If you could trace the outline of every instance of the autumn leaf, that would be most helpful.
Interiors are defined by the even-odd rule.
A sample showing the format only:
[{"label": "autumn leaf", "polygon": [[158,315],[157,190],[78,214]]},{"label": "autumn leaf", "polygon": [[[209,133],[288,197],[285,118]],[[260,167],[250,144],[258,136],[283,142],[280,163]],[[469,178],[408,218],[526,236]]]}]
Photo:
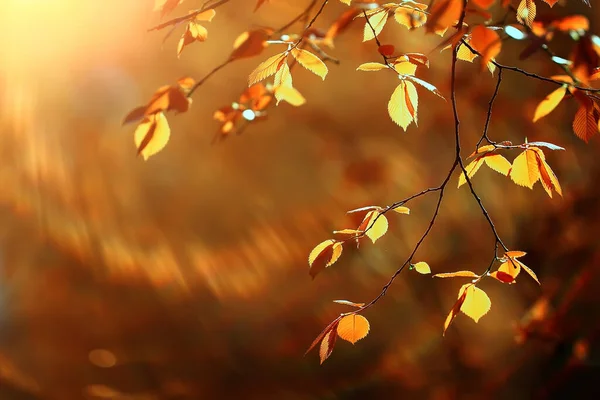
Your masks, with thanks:
[{"label": "autumn leaf", "polygon": [[256,68],[249,76],[248,82],[250,86],[276,73],[283,65],[287,56],[287,52],[283,52],[270,57],[265,61],[259,64]]},{"label": "autumn leaf", "polygon": [[134,141],[139,154],[146,160],[151,156],[156,154],[164,148],[168,142],[170,137],[170,128],[167,120],[165,116],[161,111],[153,114],[146,116],[143,121],[139,124],[134,133]]},{"label": "autumn leaf", "polygon": [[331,355],[337,339],[337,334],[331,329],[324,337],[321,342],[320,349],[319,348],[320,364],[321,364]]},{"label": "autumn leaf", "polygon": [[293,87],[289,86],[279,86],[274,89],[274,94],[277,99],[277,104],[283,100],[294,106],[300,106],[305,104],[306,100],[298,90]]},{"label": "autumn leaf", "polygon": [[482,68],[483,68],[500,53],[502,44],[501,40],[497,32],[487,27],[480,25],[473,27],[471,34],[470,44],[482,57]]},{"label": "autumn leaf", "polygon": [[364,307],[365,303],[356,303],[345,300],[335,300],[332,302],[339,304],[346,305],[358,308]]},{"label": "autumn leaf", "polygon": [[[459,177],[458,184],[458,188],[467,182],[467,176],[470,180],[471,179],[484,163],[483,158],[484,157],[480,157],[472,161],[466,166],[465,165],[465,170],[463,171]],[[466,171],[466,175],[465,177],[465,173]]]},{"label": "autumn leaf", "polygon": [[340,0],[341,3],[348,5],[350,5],[350,4],[352,0]]},{"label": "autumn leaf", "polygon": [[342,243],[332,239],[328,239],[315,246],[309,255],[308,261],[310,266],[309,273],[314,280],[317,274],[337,261],[341,255],[343,248]]},{"label": "autumn leaf", "polygon": [[196,41],[202,42],[206,40],[208,33],[207,29],[201,25],[197,23],[193,21],[189,22],[184,33],[180,39],[177,49],[177,54],[179,58],[184,48],[190,44]]},{"label": "autumn leaf", "polygon": [[320,333],[314,340],[309,347],[305,353],[305,355],[307,354],[320,343],[322,342],[322,341],[328,333],[336,331],[339,322],[341,318],[342,317],[338,317],[320,332]]},{"label": "autumn leaf", "polygon": [[462,0],[440,0],[434,2],[429,12],[429,17],[426,24],[427,30],[429,32],[444,30],[454,25],[459,18],[462,10],[463,4]]},{"label": "autumn leaf", "polygon": [[579,101],[580,105],[574,117],[573,124],[573,130],[577,137],[583,140],[587,143],[589,139],[598,133],[599,129],[600,112],[593,101],[584,95],[582,96],[575,96]]},{"label": "autumn leaf", "polygon": [[406,131],[407,127],[413,122],[417,123],[418,95],[414,84],[405,80],[402,80],[394,91],[388,103],[388,112],[392,120]]},{"label": "autumn leaf", "polygon": [[356,69],[359,71],[378,71],[383,69],[387,69],[389,68],[387,65],[376,62],[370,62],[362,64]]},{"label": "autumn leaf", "polygon": [[551,199],[552,197],[552,190],[556,191],[562,197],[562,190],[556,176],[550,167],[545,160],[543,152],[539,148],[532,147],[531,150],[535,153],[539,171],[540,177],[540,182]]},{"label": "autumn leaf", "polygon": [[361,315],[352,314],[343,317],[339,322],[337,329],[338,334],[342,339],[354,344],[368,335],[370,327],[369,323],[367,319]]},{"label": "autumn leaf", "polygon": [[298,63],[308,70],[320,77],[324,80],[328,72],[328,69],[324,62],[318,57],[312,53],[303,49],[295,48],[290,51],[292,55],[298,62]]},{"label": "autumn leaf", "polygon": [[533,24],[536,14],[536,6],[534,0],[521,0],[521,1],[517,9],[517,13],[516,17],[519,22],[531,28]]},{"label": "autumn leaf", "polygon": [[564,32],[573,31],[585,31],[589,30],[589,22],[588,18],[582,15],[571,15],[552,21],[553,22],[549,25],[554,28]]},{"label": "autumn leaf", "polygon": [[445,273],[441,273],[433,275],[432,277],[444,278],[463,277],[473,278],[477,278],[480,276],[471,271],[456,271],[458,272]]},{"label": "autumn leaf", "polygon": [[181,86],[178,81],[178,86],[162,86],[154,93],[149,102],[145,106],[137,107],[133,110],[124,118],[123,125],[129,123],[138,121],[144,117],[160,112],[173,111],[180,113],[188,111],[191,101],[184,92],[185,88]]},{"label": "autumn leaf", "polygon": [[410,214],[410,209],[407,207],[399,206],[391,209],[397,213],[402,214]]},{"label": "autumn leaf", "polygon": [[373,243],[374,243],[386,233],[388,229],[388,221],[385,215],[381,214],[377,211],[369,211],[366,215],[358,229],[364,231],[365,231],[365,235],[370,238]]},{"label": "autumn leaf", "polygon": [[568,86],[564,85],[549,94],[537,107],[533,118],[533,122],[535,122],[541,118],[547,115],[555,109],[564,97],[566,93]]},{"label": "autumn leaf", "polygon": [[444,336],[446,331],[452,322],[456,317],[461,309],[462,306],[465,301],[467,293],[466,291],[462,290],[462,288],[460,289],[458,299],[455,303],[447,317],[444,324],[443,335]]},{"label": "autumn leaf", "polygon": [[416,264],[412,265],[412,269],[413,269],[419,273],[422,274],[430,274],[431,272],[431,270],[429,266],[426,262],[417,262]]},{"label": "autumn leaf", "polygon": [[540,176],[536,153],[530,149],[526,149],[513,160],[512,166],[509,175],[513,182],[519,185],[532,189],[533,185],[539,180]]},{"label": "autumn leaf", "polygon": [[270,35],[274,31],[271,29],[263,28],[244,32],[237,37],[234,41],[232,53],[230,55],[230,59],[240,59],[252,57],[259,55],[267,46],[267,41]]},{"label": "autumn leaf", "polygon": [[464,284],[459,292],[459,299],[461,296],[460,291],[465,291],[466,295],[465,299],[460,309],[463,313],[472,319],[477,323],[491,308],[491,301],[485,292],[473,284]]},{"label": "autumn leaf", "polygon": [[390,57],[394,54],[395,50],[395,46],[390,44],[384,44],[378,47],[378,52],[385,57]]},{"label": "autumn leaf", "polygon": [[411,7],[401,4],[394,12],[394,18],[400,25],[404,26],[409,29],[414,29],[423,26],[427,21],[427,16],[426,12],[427,6],[426,4],[412,2]]},{"label": "autumn leaf", "polygon": [[371,12],[367,13],[368,22],[366,22],[363,31],[363,42],[365,42],[373,39],[380,34],[384,27],[388,19],[389,13],[387,8],[382,7]]}]

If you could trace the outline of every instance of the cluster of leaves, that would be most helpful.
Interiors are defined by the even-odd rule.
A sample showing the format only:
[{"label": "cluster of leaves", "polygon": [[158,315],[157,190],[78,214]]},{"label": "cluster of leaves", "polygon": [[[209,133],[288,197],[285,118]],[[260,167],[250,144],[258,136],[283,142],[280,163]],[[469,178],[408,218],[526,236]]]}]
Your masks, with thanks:
[{"label": "cluster of leaves", "polygon": [[[347,8],[324,33],[312,27],[329,0],[311,0],[307,8],[293,20],[278,29],[263,27],[244,32],[235,40],[230,56],[199,81],[188,78],[180,79],[175,86],[165,86],[158,89],[147,104],[136,108],[126,116],[124,123],[139,122],[134,134],[134,140],[139,154],[146,159],[163,149],[169,139],[170,131],[165,115],[167,111],[186,112],[190,107],[192,94],[212,75],[233,61],[261,55],[265,49],[279,45],[277,53],[264,59],[249,73],[248,86],[234,102],[218,109],[213,116],[220,124],[218,138],[240,131],[250,124],[267,118],[268,108],[283,101],[293,106],[301,106],[307,101],[293,83],[292,72],[296,64],[324,80],[330,71],[327,64],[340,62],[327,52],[335,50],[334,41],[354,21],[364,19],[362,42],[375,41],[377,52],[383,62],[367,62],[358,66],[357,71],[371,72],[385,70],[393,72],[398,78],[387,106],[390,118],[405,131],[413,123],[417,126],[419,101],[417,88],[423,88],[444,99],[442,93],[432,84],[416,76],[417,69],[430,66],[429,57],[421,53],[397,53],[394,44],[380,42],[380,36],[390,18],[409,31],[420,29],[443,38],[436,49],[452,51],[450,96],[455,118],[456,157],[445,179],[440,186],[428,189],[386,207],[370,206],[353,210],[348,213],[366,213],[358,227],[334,231],[335,238],[322,241],[311,251],[308,259],[310,276],[314,277],[341,259],[344,244],[368,238],[374,243],[388,231],[387,212],[410,214],[406,202],[433,192],[439,193],[437,205],[429,226],[406,261],[394,274],[378,296],[368,303],[356,303],[340,299],[335,302],[356,308],[352,312],[343,313],[327,326],[310,346],[309,351],[319,345],[321,363],[331,355],[338,336],[354,344],[368,334],[371,325],[362,314],[381,298],[405,266],[421,274],[431,274],[431,269],[425,261],[411,262],[435,222],[447,183],[455,170],[459,169],[458,187],[467,184],[490,226],[495,239],[494,259],[482,274],[466,271],[434,274],[438,278],[472,278],[472,282],[461,286],[456,301],[444,323],[444,334],[460,311],[477,322],[491,309],[491,301],[485,292],[476,285],[486,276],[505,284],[513,284],[522,269],[536,281],[540,283],[535,273],[519,260],[526,252],[508,250],[470,180],[484,164],[520,185],[531,189],[538,180],[551,198],[555,192],[562,196],[562,189],[542,150],[565,150],[559,146],[539,141],[513,145],[510,141],[494,142],[487,136],[493,104],[500,87],[503,70],[559,86],[537,105],[533,118],[535,122],[551,113],[564,99],[573,98],[579,105],[573,121],[573,132],[586,142],[600,131],[600,90],[589,86],[600,77],[600,37],[589,33],[589,20],[583,15],[538,17],[537,7],[543,2],[551,9],[559,0],[437,0],[428,3],[412,0],[385,3],[375,0],[340,0]],[[483,133],[469,163],[464,166],[461,149],[455,80],[457,59],[471,63],[481,59],[480,68],[498,76],[497,86],[490,103]],[[157,25],[149,30],[170,29],[165,39],[179,26],[185,26],[177,46],[178,57],[193,43],[206,41],[208,32],[204,25],[216,16],[216,9],[230,0],[207,0],[201,8]],[[545,53],[554,66],[562,70],[561,74],[547,77],[499,63],[503,42],[509,39],[525,43],[518,59],[523,60],[538,52]],[[569,55],[561,58],[549,46],[556,35],[564,35],[572,39],[573,46]],[[185,0],[156,0],[156,8],[164,18]],[[501,154],[510,150],[521,151],[511,163]],[[301,33],[294,33],[291,27],[300,22],[305,23]],[[268,0],[257,0],[255,11],[264,6]],[[504,250],[504,256],[498,257],[499,246]],[[500,14],[499,22],[494,22],[494,14]],[[589,6],[589,0],[580,0]]]}]

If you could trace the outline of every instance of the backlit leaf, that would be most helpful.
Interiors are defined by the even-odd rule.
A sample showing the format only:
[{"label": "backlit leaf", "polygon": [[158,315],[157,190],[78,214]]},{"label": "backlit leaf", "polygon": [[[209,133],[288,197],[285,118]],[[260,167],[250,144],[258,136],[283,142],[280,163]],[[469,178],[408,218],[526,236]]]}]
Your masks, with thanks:
[{"label": "backlit leaf", "polygon": [[457,188],[461,186],[467,182],[466,178],[467,176],[470,180],[472,178],[479,169],[484,162],[483,157],[480,157],[472,161],[466,166],[465,165],[466,177],[464,170],[459,177],[458,184]]},{"label": "backlit leaf", "polygon": [[387,65],[376,62],[369,62],[367,63],[361,64],[357,69],[357,70],[362,71],[378,71],[383,69],[387,69],[389,68]]},{"label": "backlit leaf", "polygon": [[508,251],[503,255],[506,257],[515,258],[519,258],[524,256],[528,253],[521,251]]},{"label": "backlit leaf", "polygon": [[541,284],[536,274],[528,267],[524,264],[520,262],[519,263],[522,269],[526,271],[540,286]]},{"label": "backlit leaf", "polygon": [[306,101],[305,99],[299,91],[293,87],[289,86],[279,86],[274,89],[274,94],[277,99],[277,104],[282,100],[283,100],[294,106],[299,106],[303,105]]},{"label": "backlit leaf", "polygon": [[511,284],[515,282],[515,280],[511,275],[506,273],[502,271],[495,271],[491,273],[488,275],[503,283]]},{"label": "backlit leaf", "polygon": [[581,104],[578,109],[574,117],[573,124],[573,130],[577,137],[578,137],[587,143],[589,139],[598,133],[599,129],[598,124],[598,120],[594,112],[594,107],[592,102],[588,105]]},{"label": "backlit leaf", "polygon": [[535,148],[531,148],[535,153],[537,158],[538,168],[540,175],[540,182],[547,193],[552,199],[552,190],[556,191],[562,197],[562,190],[556,176],[550,167],[547,163],[541,149]]},{"label": "backlit leaf", "polygon": [[251,57],[261,54],[263,50],[267,47],[266,41],[273,30],[263,28],[245,32],[238,36],[235,40],[233,46],[233,50],[230,55],[230,59],[239,59]]},{"label": "backlit leaf", "polygon": [[369,323],[367,319],[361,315],[353,314],[342,317],[337,327],[337,332],[340,337],[341,338],[353,344],[367,336],[369,332],[370,327]]},{"label": "backlit leaf", "polygon": [[170,128],[167,120],[165,116],[162,112],[157,112],[157,113],[149,115],[139,124],[134,133],[134,141],[140,155],[146,160],[151,156],[156,154],[164,148],[168,142],[170,137]]},{"label": "backlit leaf", "polygon": [[376,211],[370,211],[362,222],[366,225],[365,231],[366,229],[365,235],[370,238],[373,243],[374,243],[386,233],[388,229],[388,221],[385,215],[381,214]]},{"label": "backlit leaf", "polygon": [[341,243],[332,239],[328,239],[320,243],[310,252],[308,260],[309,266],[310,266],[309,273],[313,279],[319,273],[339,259],[342,249]]},{"label": "backlit leaf", "polygon": [[400,206],[392,209],[394,211],[400,214],[410,214],[410,209],[407,207]]},{"label": "backlit leaf", "polygon": [[249,87],[264,79],[276,73],[278,69],[282,67],[284,61],[287,56],[286,52],[269,57],[266,61],[259,64],[256,68],[249,76],[249,81],[248,79]]},{"label": "backlit leaf", "polygon": [[511,166],[510,162],[501,155],[497,154],[491,154],[483,157],[484,161],[487,165],[489,167],[495,171],[500,173],[505,176],[509,173]]},{"label": "backlit leaf", "polygon": [[465,301],[467,293],[464,289],[463,291],[464,285],[459,292],[458,300],[455,303],[447,317],[444,324],[443,335],[445,335],[445,333],[448,328],[452,322],[456,317],[461,309],[462,306]]},{"label": "backlit leaf", "polygon": [[501,264],[497,271],[503,273],[509,276],[514,280],[519,274],[521,270],[521,264],[515,259],[509,258],[508,260]]},{"label": "backlit leaf", "polygon": [[527,143],[531,146],[540,147],[545,147],[552,150],[565,150],[564,148],[547,142],[535,141],[536,142],[531,142]]},{"label": "backlit leaf", "polygon": [[513,181],[518,185],[530,188],[531,189],[535,183],[540,179],[540,174],[537,161],[537,158],[535,154],[532,150],[525,150],[514,159],[509,175]]},{"label": "backlit leaf", "polygon": [[[391,119],[405,130],[407,129],[408,125],[416,119],[418,107],[418,95],[415,86],[410,82],[402,80],[393,93],[388,104],[388,112]],[[411,101],[410,105],[406,102]]]},{"label": "backlit leaf", "polygon": [[337,334],[331,329],[324,337],[321,342],[320,349],[319,348],[320,364],[321,364],[331,355],[337,339]]},{"label": "backlit leaf", "polygon": [[528,27],[532,27],[536,14],[536,6],[534,0],[521,0],[517,10],[517,20],[521,23],[528,26]]},{"label": "backlit leaf", "polygon": [[478,25],[473,28],[471,33],[470,44],[482,57],[483,68],[500,53],[502,44],[501,40],[497,32],[489,28],[482,25]]},{"label": "backlit leaf", "polygon": [[422,26],[426,23],[427,19],[426,8],[427,10],[427,4],[415,3],[410,4],[414,7],[405,7],[401,6],[395,9],[394,13],[394,17],[397,22],[402,25],[409,29],[414,29]]},{"label": "backlit leaf", "polygon": [[459,18],[461,13],[463,3],[462,0],[439,0],[434,2],[429,12],[430,14],[426,24],[428,32],[432,32],[444,30],[454,25]]},{"label": "backlit leaf", "polygon": [[312,53],[306,50],[296,48],[291,51],[292,56],[298,61],[298,63],[308,70],[320,77],[324,80],[328,72],[328,69],[324,62],[318,57]]},{"label": "backlit leaf", "polygon": [[466,284],[460,289],[466,293],[466,297],[460,309],[463,313],[473,319],[476,323],[491,309],[491,301],[486,293],[473,284]]},{"label": "backlit leaf", "polygon": [[407,61],[403,61],[403,62],[396,63],[394,64],[394,68],[398,74],[403,75],[409,75],[413,76],[415,74],[417,67],[416,65],[412,63]]},{"label": "backlit leaf", "polygon": [[471,271],[456,271],[458,272],[442,273],[436,274],[431,277],[446,278],[461,277],[474,278],[478,278],[479,276],[473,272]]},{"label": "backlit leaf", "polygon": [[358,303],[352,302],[345,300],[335,300],[332,302],[339,304],[346,305],[358,308],[364,307],[365,303]]},{"label": "backlit leaf", "polygon": [[367,17],[369,22],[365,24],[363,31],[363,42],[365,42],[373,39],[380,34],[384,27],[387,21],[388,17],[388,10],[384,8],[381,8],[367,15]]},{"label": "backlit leaf", "polygon": [[541,118],[547,115],[556,108],[561,101],[564,97],[568,86],[564,85],[549,94],[537,107],[533,118],[533,122],[535,122]]},{"label": "backlit leaf", "polygon": [[417,262],[413,267],[414,270],[421,274],[430,274],[431,272],[429,265],[425,262],[420,261],[422,262]]}]

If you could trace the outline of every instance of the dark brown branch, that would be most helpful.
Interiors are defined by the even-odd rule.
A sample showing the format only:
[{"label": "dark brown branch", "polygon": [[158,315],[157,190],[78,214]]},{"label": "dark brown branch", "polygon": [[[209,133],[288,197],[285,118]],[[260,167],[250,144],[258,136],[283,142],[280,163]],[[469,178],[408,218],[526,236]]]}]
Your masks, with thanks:
[{"label": "dark brown branch", "polygon": [[484,139],[490,144],[495,145],[495,142],[491,141],[488,136],[488,132],[489,126],[491,119],[493,106],[496,98],[499,92],[499,90],[502,80],[502,69],[499,69],[497,81],[493,94],[489,102],[487,114],[482,136],[479,140],[476,145],[476,150],[478,149],[481,143]]}]

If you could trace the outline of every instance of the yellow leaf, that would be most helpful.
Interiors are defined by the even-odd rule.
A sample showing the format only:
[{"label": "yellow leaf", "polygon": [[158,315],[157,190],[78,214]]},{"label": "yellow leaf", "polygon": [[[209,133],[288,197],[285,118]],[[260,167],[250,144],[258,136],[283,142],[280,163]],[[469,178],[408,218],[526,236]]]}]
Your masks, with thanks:
[{"label": "yellow leaf", "polygon": [[522,269],[526,271],[540,286],[541,284],[536,274],[528,267],[524,264],[519,261],[517,261],[520,265]]},{"label": "yellow leaf", "polygon": [[445,273],[441,273],[433,275],[432,277],[444,278],[461,277],[478,278],[479,276],[473,272],[471,271],[456,271],[458,272]]},{"label": "yellow leaf", "polygon": [[313,279],[314,279],[317,274],[334,263],[338,260],[343,250],[341,241],[340,243],[332,239],[328,239],[320,243],[310,252],[308,260],[310,268],[309,273]]},{"label": "yellow leaf", "polygon": [[319,348],[320,364],[321,364],[331,355],[336,341],[337,337],[336,333],[331,329],[324,337],[321,342],[320,349]]},{"label": "yellow leaf", "polygon": [[533,122],[535,122],[541,118],[547,115],[555,109],[564,97],[568,86],[564,85],[549,94],[537,107],[533,118]]},{"label": "yellow leaf", "polygon": [[413,267],[418,273],[423,274],[427,274],[431,273],[431,270],[429,266],[426,262],[417,262]]},{"label": "yellow leaf", "polygon": [[170,128],[167,120],[165,116],[161,111],[143,118],[145,119],[139,124],[134,133],[134,140],[139,153],[146,160],[151,156],[162,150],[168,142],[170,137]]},{"label": "yellow leaf", "polygon": [[269,58],[265,61],[259,64],[256,68],[249,76],[249,81],[248,79],[249,87],[264,79],[274,74],[283,66],[285,58],[287,57],[287,52],[282,52],[284,53],[277,54]]},{"label": "yellow leaf", "polygon": [[[467,172],[467,177],[471,179],[474,175],[479,169],[483,163],[483,157],[479,157],[471,162],[465,167],[465,171]],[[459,187],[466,183],[466,179],[465,174],[463,171],[459,177],[458,186],[456,187]]]},{"label": "yellow leaf", "polygon": [[392,209],[394,211],[400,214],[410,214],[410,209],[407,207],[399,206],[401,207],[396,207]]},{"label": "yellow leaf", "polygon": [[376,211],[370,211],[365,218],[363,222],[367,221],[365,231],[366,236],[370,238],[373,243],[374,243],[386,233],[388,229],[388,222],[386,216]]},{"label": "yellow leaf", "polygon": [[476,155],[480,155],[486,153],[492,152],[496,150],[496,147],[493,145],[486,145],[481,147],[480,147],[473,153],[469,156],[469,158],[474,156]]},{"label": "yellow leaf", "polygon": [[282,100],[283,100],[294,106],[299,106],[303,105],[306,101],[305,99],[299,91],[293,87],[289,86],[280,86],[275,88],[274,93],[277,100],[277,105]]},{"label": "yellow leaf", "polygon": [[540,177],[536,154],[531,150],[525,150],[514,159],[509,175],[513,181],[517,184],[531,189]]},{"label": "yellow leaf", "polygon": [[380,8],[371,13],[367,17],[369,22],[365,23],[363,35],[363,42],[365,42],[374,39],[376,35],[379,35],[383,29],[387,21],[388,17],[388,10],[385,8]]},{"label": "yellow leaf", "polygon": [[212,21],[212,20],[216,14],[216,10],[212,9],[208,9],[208,10],[202,12],[198,14],[195,18],[196,20],[201,21],[205,21],[209,22]]},{"label": "yellow leaf", "polygon": [[418,95],[416,91],[416,88],[412,82],[401,80],[400,84],[396,88],[393,93],[388,104],[388,112],[392,120],[406,131],[409,124],[414,120],[417,115],[418,101]]},{"label": "yellow leaf", "polygon": [[[477,57],[477,54],[473,53],[469,48],[461,43],[458,48],[457,57],[459,59],[464,61],[471,62]],[[464,40],[468,43],[469,43],[469,40]]]},{"label": "yellow leaf", "polygon": [[404,26],[409,29],[412,29],[423,26],[427,20],[427,16],[426,12],[427,6],[426,4],[417,3],[413,3],[411,8],[402,5],[395,10],[394,15],[395,20],[400,24]]},{"label": "yellow leaf", "polygon": [[367,336],[369,332],[370,326],[368,320],[361,315],[353,314],[343,317],[339,322],[337,328],[337,332],[340,337],[341,338],[354,344],[359,340]]},{"label": "yellow leaf", "polygon": [[456,317],[461,309],[462,306],[465,301],[467,293],[461,287],[461,290],[459,290],[459,294],[458,299],[451,310],[446,319],[444,325],[443,335],[445,335],[445,333],[447,329],[452,322]]},{"label": "yellow leaf", "polygon": [[492,169],[506,176],[510,172],[511,165],[509,161],[501,155],[497,154],[490,154],[492,155],[487,155],[483,157],[485,163]]},{"label": "yellow leaf", "polygon": [[340,2],[344,3],[342,4],[350,5],[351,1],[352,0],[340,0]]},{"label": "yellow leaf", "polygon": [[298,63],[308,70],[320,77],[324,80],[328,72],[328,68],[322,60],[311,52],[298,48],[294,48],[291,52],[292,56],[298,61]]},{"label": "yellow leaf", "polygon": [[506,262],[502,263],[498,269],[498,272],[506,274],[511,277],[512,277],[513,281],[518,276],[521,270],[521,263],[517,260],[510,258],[506,261]]},{"label": "yellow leaf", "polygon": [[358,235],[363,233],[363,231],[362,230],[350,229],[342,229],[344,230],[333,231],[334,234],[351,235]]},{"label": "yellow leaf", "polygon": [[378,71],[383,69],[387,69],[388,67],[387,65],[376,62],[369,62],[367,63],[361,64],[357,69],[357,70],[362,71]]},{"label": "yellow leaf", "polygon": [[410,62],[404,61],[400,61],[402,62],[394,63],[394,67],[397,73],[401,75],[411,75],[411,76],[415,74],[417,66],[414,64]]},{"label": "yellow leaf", "polygon": [[481,317],[485,315],[491,309],[491,301],[486,293],[482,290],[478,288],[473,284],[466,284],[460,289],[466,293],[466,297],[460,309],[465,314],[471,318],[477,323]]},{"label": "yellow leaf", "polygon": [[517,10],[517,14],[516,16],[518,21],[523,24],[531,28],[535,18],[536,14],[536,6],[533,0],[521,0]]}]

